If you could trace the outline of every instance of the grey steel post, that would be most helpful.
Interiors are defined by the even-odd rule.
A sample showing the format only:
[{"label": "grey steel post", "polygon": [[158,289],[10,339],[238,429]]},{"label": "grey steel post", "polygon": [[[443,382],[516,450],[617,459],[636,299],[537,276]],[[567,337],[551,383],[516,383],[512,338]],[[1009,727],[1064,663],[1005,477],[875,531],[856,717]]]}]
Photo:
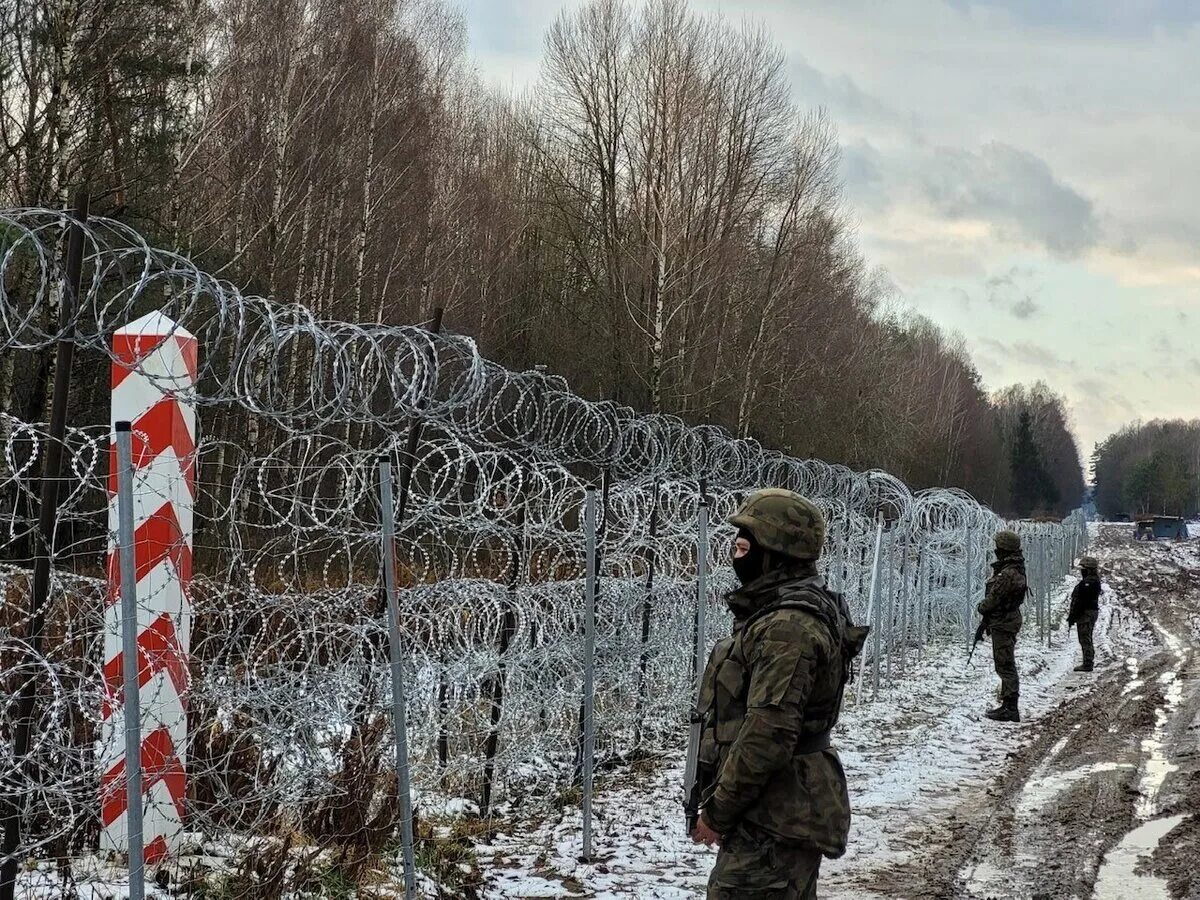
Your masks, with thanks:
[{"label": "grey steel post", "polygon": [[918,592],[917,607],[918,621],[917,626],[918,660],[923,659],[923,650],[927,637],[927,616],[929,577],[929,554],[927,546],[923,544],[918,558]]},{"label": "grey steel post", "polygon": [[896,619],[895,606],[896,602],[895,569],[895,547],[899,524],[898,519],[888,534],[888,549],[886,566],[887,570],[886,591],[886,633],[885,638],[886,658],[885,679],[889,684],[892,680],[892,665],[895,646],[895,633]]},{"label": "grey steel post", "polygon": [[1042,642],[1048,641],[1049,633],[1048,625],[1051,586],[1051,580],[1044,538],[1039,544],[1039,572],[1042,584],[1042,597],[1041,601],[1042,611]]},{"label": "grey steel post", "polygon": [[969,656],[973,642],[974,632],[973,624],[974,618],[974,606],[973,551],[972,544],[974,536],[972,528],[968,527],[964,550],[965,562],[965,572],[966,584],[964,613],[966,649]]},{"label": "grey steel post", "polygon": [[584,606],[583,724],[582,773],[583,861],[590,861],[592,854],[592,796],[593,790],[595,733],[594,710],[595,607],[597,574],[596,503],[596,489],[588,487],[585,497],[585,531],[586,561]]},{"label": "grey steel post", "polygon": [[416,878],[413,843],[412,807],[407,739],[406,704],[400,636],[396,580],[395,529],[392,470],[390,461],[382,460],[379,465],[384,575],[387,599],[390,660],[395,741],[396,767],[399,791],[405,896],[409,900],[416,899]]},{"label": "grey steel post", "polygon": [[695,701],[689,726],[689,734],[684,777],[684,806],[693,818],[698,812],[698,806],[692,805],[692,797],[698,774],[698,756],[701,737],[701,723],[698,713],[699,698],[705,669],[707,584],[708,522],[708,508],[706,495],[702,487],[697,516],[697,606],[695,619],[696,629],[694,653],[694,693]]},{"label": "grey steel post", "polygon": [[899,663],[902,674],[906,669],[907,665],[907,649],[909,640],[910,612],[909,608],[912,600],[912,572],[908,565],[909,547],[907,542],[902,549],[900,565],[900,577],[903,593],[902,597],[899,651]]},{"label": "grey steel post", "polygon": [[[1045,591],[1039,590],[1035,597],[1036,603],[1037,619],[1040,637],[1043,643],[1046,637],[1045,628]],[[1041,553],[1044,546],[1044,538],[1039,534],[1036,539],[1035,550],[1035,560],[1038,580],[1040,589],[1045,570]]]},{"label": "grey steel post", "polygon": [[709,547],[708,529],[709,523],[708,519],[709,511],[707,497],[702,497],[698,510],[697,525],[697,601],[696,624],[695,667],[698,690],[706,664],[706,651],[707,643],[706,634],[707,602],[708,598],[707,583],[707,558]]},{"label": "grey steel post", "polygon": [[[873,648],[875,663],[873,670],[875,674],[877,687],[877,665],[879,649],[879,636],[875,621],[876,595],[878,584],[878,569],[882,545],[883,517],[881,512],[877,517],[877,524],[874,553],[872,559],[871,582],[868,588],[868,606],[866,616],[866,620],[874,631]],[[856,703],[861,701],[862,687],[865,677],[866,653],[862,653],[860,657],[860,668],[856,698]]]},{"label": "grey steel post", "polygon": [[127,807],[127,833],[130,900],[144,900],[143,796],[142,789],[140,698],[137,632],[137,585],[134,536],[135,532],[133,508],[133,471],[130,421],[116,422],[118,529],[122,647],[122,661]]}]

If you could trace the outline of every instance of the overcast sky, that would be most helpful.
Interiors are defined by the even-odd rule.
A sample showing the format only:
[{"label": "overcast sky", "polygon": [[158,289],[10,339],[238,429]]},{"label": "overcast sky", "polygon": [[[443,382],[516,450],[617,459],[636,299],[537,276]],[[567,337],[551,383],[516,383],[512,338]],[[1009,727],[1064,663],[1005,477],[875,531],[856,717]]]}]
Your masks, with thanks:
[{"label": "overcast sky", "polygon": [[[905,303],[965,337],[988,389],[1041,378],[1068,397],[1085,461],[1094,443],[1129,421],[1162,417],[1200,417],[1200,119],[1200,0],[693,0],[694,9],[767,24],[787,52],[796,99],[804,106],[826,108],[840,130],[846,190],[866,257],[888,271]],[[471,49],[483,77],[518,91],[535,84],[544,31],[561,9],[578,5],[577,0],[466,0]]]}]

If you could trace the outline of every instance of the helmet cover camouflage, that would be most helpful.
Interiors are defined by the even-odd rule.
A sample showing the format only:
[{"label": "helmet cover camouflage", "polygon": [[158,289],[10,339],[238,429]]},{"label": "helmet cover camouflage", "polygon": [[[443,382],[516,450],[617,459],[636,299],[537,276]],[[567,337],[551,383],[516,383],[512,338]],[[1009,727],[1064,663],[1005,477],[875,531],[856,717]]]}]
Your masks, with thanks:
[{"label": "helmet cover camouflage", "polygon": [[826,535],[826,528],[822,512],[813,502],[794,492],[782,489],[764,489],[749,495],[729,521],[731,524],[748,531],[763,548],[800,560],[816,560],[821,554]]},{"label": "helmet cover camouflage", "polygon": [[1079,566],[1082,569],[1098,570],[1099,566],[1098,562],[1094,557],[1088,556],[1080,557]]},{"label": "helmet cover camouflage", "polygon": [[1021,541],[1020,537],[1016,532],[1009,530],[1002,530],[996,534],[994,539],[996,548],[1003,551],[1014,552],[1021,550]]}]

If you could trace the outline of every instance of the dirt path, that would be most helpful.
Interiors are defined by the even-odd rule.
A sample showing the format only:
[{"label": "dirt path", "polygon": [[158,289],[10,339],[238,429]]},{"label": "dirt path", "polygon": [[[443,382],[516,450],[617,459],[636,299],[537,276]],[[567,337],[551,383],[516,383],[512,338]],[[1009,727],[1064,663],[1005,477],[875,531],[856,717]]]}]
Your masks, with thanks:
[{"label": "dirt path", "polygon": [[912,898],[1159,898],[1200,896],[1200,817],[1192,817],[1200,802],[1200,658],[1192,653],[1200,614],[1200,575],[1192,546],[1132,545],[1125,530],[1102,531],[1098,551],[1108,575],[1113,630],[1137,624],[1119,619],[1134,616],[1154,644],[1146,652],[1099,659],[1093,688],[1078,674],[1072,696],[1037,724],[1037,737],[1012,758],[997,778],[923,831],[922,853],[864,888],[877,895]]}]

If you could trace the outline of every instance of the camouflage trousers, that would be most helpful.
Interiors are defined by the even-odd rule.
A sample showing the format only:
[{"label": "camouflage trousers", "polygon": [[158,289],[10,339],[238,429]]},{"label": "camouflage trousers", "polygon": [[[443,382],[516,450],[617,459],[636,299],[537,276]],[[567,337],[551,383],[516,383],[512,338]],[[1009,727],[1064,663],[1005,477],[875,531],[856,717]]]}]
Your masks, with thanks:
[{"label": "camouflage trousers", "polygon": [[992,630],[991,639],[995,670],[1001,681],[1000,698],[1001,702],[1015,705],[1019,698],[1019,679],[1015,656],[1017,632],[1005,630]]},{"label": "camouflage trousers", "polygon": [[1084,665],[1090,666],[1094,665],[1094,650],[1093,633],[1098,617],[1098,611],[1093,610],[1081,613],[1076,623],[1077,634],[1083,657],[1082,661]]},{"label": "camouflage trousers", "polygon": [[815,900],[817,879],[822,857],[820,851],[780,842],[771,836],[745,825],[740,825],[733,833],[725,837],[709,881],[707,895],[708,900],[739,900],[744,897],[759,900]]}]

